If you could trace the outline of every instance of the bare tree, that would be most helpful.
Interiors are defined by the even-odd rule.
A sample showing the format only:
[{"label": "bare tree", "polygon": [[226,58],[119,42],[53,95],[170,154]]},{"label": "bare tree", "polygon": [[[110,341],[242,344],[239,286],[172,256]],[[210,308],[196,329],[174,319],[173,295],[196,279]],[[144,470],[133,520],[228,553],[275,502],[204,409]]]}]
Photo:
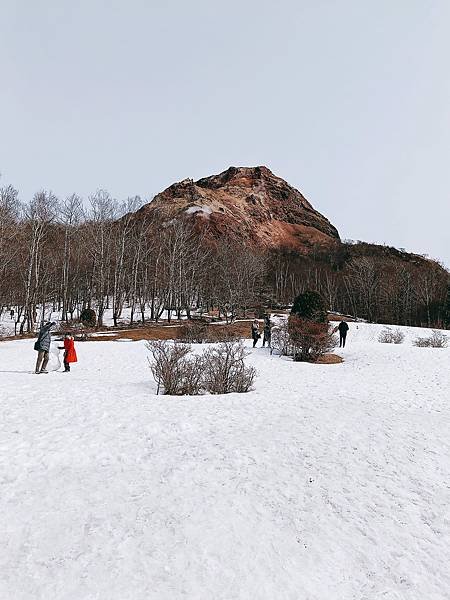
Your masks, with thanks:
[{"label": "bare tree", "polygon": [[98,190],[95,194],[89,197],[90,207],[86,216],[86,224],[88,235],[88,249],[92,261],[91,284],[97,307],[97,326],[102,328],[105,311],[108,305],[110,286],[110,271],[112,244],[112,235],[114,227],[114,222],[118,214],[118,203],[104,190]]},{"label": "bare tree", "polygon": [[24,311],[23,319],[20,326],[20,333],[23,333],[26,325],[27,331],[32,331],[37,318],[36,306],[44,258],[42,253],[44,245],[50,226],[55,219],[58,208],[58,200],[52,192],[42,190],[35,194],[31,202],[24,206],[25,233],[27,241],[26,260],[24,275],[24,299],[23,303]]},{"label": "bare tree", "polygon": [[73,245],[78,236],[78,231],[83,215],[83,208],[82,199],[74,193],[65,199],[61,204],[59,217],[58,221],[62,224],[64,238],[61,256],[61,287],[60,296],[62,300],[62,320],[68,321],[68,316],[70,312],[73,316],[73,308],[70,303],[71,293],[71,282],[74,276],[73,267]]},{"label": "bare tree", "polygon": [[380,272],[374,259],[370,257],[360,257],[352,260],[349,266],[351,281],[351,286],[348,286],[348,289],[352,289],[352,293],[358,295],[363,311],[363,315],[370,321],[374,321],[376,316],[377,308],[376,296],[380,283]]},{"label": "bare tree", "polygon": [[18,242],[18,224],[20,213],[20,204],[18,200],[18,193],[16,189],[9,185],[0,189],[0,316],[5,303],[10,303],[13,283],[10,276],[18,257],[20,249],[20,245]]},{"label": "bare tree", "polygon": [[113,263],[112,304],[114,325],[117,326],[119,318],[122,312],[126,291],[125,285],[126,279],[126,270],[132,266],[129,262],[131,243],[132,245],[132,233],[135,220],[134,212],[138,209],[141,203],[140,197],[136,196],[128,198],[128,200],[117,207],[117,214],[121,215],[114,227],[112,231],[113,237],[112,241],[113,243],[112,255]]}]

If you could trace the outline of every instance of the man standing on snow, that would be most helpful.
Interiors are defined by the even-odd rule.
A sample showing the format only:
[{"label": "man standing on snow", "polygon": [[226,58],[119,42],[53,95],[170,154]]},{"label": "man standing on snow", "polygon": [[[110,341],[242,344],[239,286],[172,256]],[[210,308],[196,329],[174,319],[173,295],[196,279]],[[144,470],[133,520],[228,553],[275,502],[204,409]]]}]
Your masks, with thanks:
[{"label": "man standing on snow", "polygon": [[270,319],[270,315],[266,314],[264,317],[263,341],[262,346],[264,347],[267,341],[267,343],[270,348],[271,344],[271,334],[272,324]]},{"label": "man standing on snow", "polygon": [[39,333],[37,341],[35,343],[34,348],[38,353],[36,364],[35,372],[36,374],[45,373],[49,373],[46,369],[49,359],[49,354],[51,339],[51,328],[57,323],[53,322],[42,323]]},{"label": "man standing on snow", "polygon": [[345,347],[347,333],[349,329],[349,328],[348,324],[344,321],[342,320],[339,324],[338,328],[340,336],[340,343],[339,347]]}]

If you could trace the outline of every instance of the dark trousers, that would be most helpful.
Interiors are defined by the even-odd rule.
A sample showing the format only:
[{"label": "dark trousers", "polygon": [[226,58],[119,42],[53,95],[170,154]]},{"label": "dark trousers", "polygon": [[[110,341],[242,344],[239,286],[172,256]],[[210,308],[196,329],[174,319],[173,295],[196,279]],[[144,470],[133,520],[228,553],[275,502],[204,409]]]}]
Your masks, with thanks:
[{"label": "dark trousers", "polygon": [[339,347],[345,347],[347,332],[340,332],[340,343]]},{"label": "dark trousers", "polygon": [[71,371],[70,370],[70,363],[69,363],[65,361],[64,362],[64,370],[67,372]]}]

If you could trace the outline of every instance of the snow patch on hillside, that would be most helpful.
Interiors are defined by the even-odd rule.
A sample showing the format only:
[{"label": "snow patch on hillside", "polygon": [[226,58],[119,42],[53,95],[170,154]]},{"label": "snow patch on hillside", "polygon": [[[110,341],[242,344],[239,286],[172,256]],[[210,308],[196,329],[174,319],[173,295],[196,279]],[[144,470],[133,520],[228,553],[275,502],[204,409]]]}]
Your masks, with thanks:
[{"label": "snow patch on hillside", "polygon": [[200,206],[192,206],[187,208],[185,212],[187,213],[185,214],[196,214],[200,213],[202,217],[203,216],[209,217],[209,215],[211,215],[213,211],[211,207],[204,205]]}]

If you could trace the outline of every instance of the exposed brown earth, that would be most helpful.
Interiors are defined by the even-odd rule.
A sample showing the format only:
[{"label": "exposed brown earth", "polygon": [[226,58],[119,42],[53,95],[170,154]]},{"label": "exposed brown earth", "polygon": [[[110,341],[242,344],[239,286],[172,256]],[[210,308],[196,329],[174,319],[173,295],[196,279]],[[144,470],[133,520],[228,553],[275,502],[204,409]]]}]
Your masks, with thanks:
[{"label": "exposed brown earth", "polygon": [[142,207],[135,215],[147,215],[163,227],[176,220],[193,223],[195,229],[205,234],[207,241],[214,242],[228,238],[237,240],[249,247],[263,249],[284,247],[307,253],[313,248],[320,247],[325,248],[339,242],[339,235],[336,229],[323,215],[316,211],[301,193],[282,179],[276,176],[266,167],[232,167],[220,174],[198,180],[186,179],[171,186],[156,196],[152,202]]},{"label": "exposed brown earth", "polygon": [[[154,324],[143,327],[131,329],[124,329],[116,330],[109,328],[108,330],[96,332],[95,337],[88,337],[88,341],[111,341],[119,339],[129,339],[134,341],[145,340],[157,340],[178,339],[181,337],[183,324],[176,325],[158,324]],[[221,324],[208,325],[208,330],[214,334],[215,332],[220,339],[220,333],[225,331],[240,338],[249,339],[251,336],[251,327],[252,319],[239,321],[229,325]],[[117,334],[111,337],[110,333]]]},{"label": "exposed brown earth", "polygon": [[344,360],[342,357],[335,354],[330,353],[324,355],[317,360],[315,364],[339,364],[344,362]]}]

